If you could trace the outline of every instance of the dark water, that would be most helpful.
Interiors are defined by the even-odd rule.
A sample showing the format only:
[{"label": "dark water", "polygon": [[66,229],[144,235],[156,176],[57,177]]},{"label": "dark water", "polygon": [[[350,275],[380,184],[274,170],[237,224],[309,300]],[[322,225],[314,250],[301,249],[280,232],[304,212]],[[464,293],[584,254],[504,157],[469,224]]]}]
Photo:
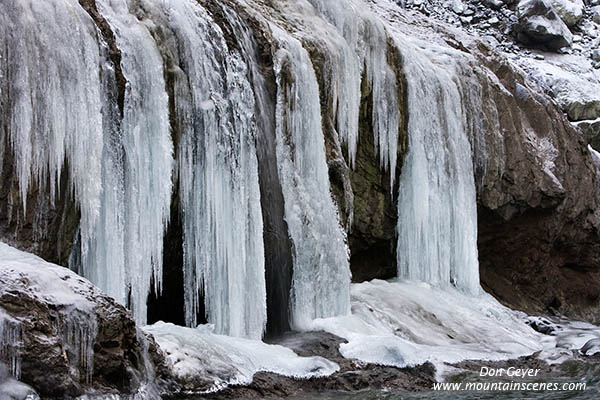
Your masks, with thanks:
[{"label": "dark water", "polygon": [[541,391],[537,392],[529,391],[429,391],[411,393],[377,390],[369,390],[351,393],[323,393],[294,396],[292,400],[386,400],[420,400],[431,399],[454,400],[505,399],[525,400],[530,399],[545,399],[560,400],[565,399],[600,400],[600,362],[568,361],[536,379],[524,380],[515,379],[481,378],[476,373],[466,373],[448,378],[447,382],[465,383],[470,382],[525,382],[558,383],[558,385],[583,382],[587,385],[585,390],[575,391]]}]

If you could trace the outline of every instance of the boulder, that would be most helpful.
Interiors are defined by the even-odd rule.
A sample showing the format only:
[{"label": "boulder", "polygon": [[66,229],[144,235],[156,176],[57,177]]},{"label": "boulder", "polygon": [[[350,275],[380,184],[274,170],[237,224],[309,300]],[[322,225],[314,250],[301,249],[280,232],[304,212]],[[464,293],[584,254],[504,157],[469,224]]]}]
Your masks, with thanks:
[{"label": "boulder", "polygon": [[152,369],[148,360],[147,339],[138,331],[130,313],[87,281],[68,269],[48,263],[37,257],[0,243],[0,350],[0,361],[9,366],[11,375],[34,389],[42,397],[75,397],[90,391],[101,393],[115,392],[124,393],[135,393],[149,379]]},{"label": "boulder", "polygon": [[600,74],[592,65],[591,60],[574,55],[565,55],[561,56],[552,56],[543,61],[534,60],[522,58],[519,64],[528,72],[529,76],[545,90],[548,94],[554,98],[571,121],[592,120],[600,118]]},{"label": "boulder", "polygon": [[596,6],[591,7],[590,12],[591,17],[593,21],[599,24],[600,24],[600,5],[596,5]]},{"label": "boulder", "polygon": [[589,145],[597,151],[600,151],[600,118],[595,120],[585,120],[574,123],[582,132]]},{"label": "boulder", "polygon": [[551,4],[554,9],[559,16],[566,25],[570,27],[576,25],[583,16],[584,5],[583,0],[551,0]]},{"label": "boulder", "polygon": [[544,0],[523,0],[517,5],[518,19],[518,23],[516,27],[517,39],[525,44],[532,45],[540,45],[552,50],[557,50],[561,48],[571,46],[573,40],[572,35],[567,26],[561,19],[551,4]]}]

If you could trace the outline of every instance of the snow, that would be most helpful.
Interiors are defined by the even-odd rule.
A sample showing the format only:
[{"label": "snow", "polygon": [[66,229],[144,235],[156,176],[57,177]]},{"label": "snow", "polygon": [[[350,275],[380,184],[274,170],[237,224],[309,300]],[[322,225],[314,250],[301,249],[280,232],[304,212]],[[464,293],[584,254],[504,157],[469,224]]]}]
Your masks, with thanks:
[{"label": "snow", "polygon": [[[5,295],[10,290],[12,294],[18,293],[57,308],[59,312],[58,331],[64,341],[65,346],[74,357],[73,362],[85,372],[84,380],[91,381],[93,369],[93,346],[95,341],[97,325],[94,310],[94,303],[87,298],[101,295],[100,291],[93,287],[90,283],[66,268],[51,264],[34,255],[18,250],[0,242],[0,296]],[[0,308],[0,352],[8,351],[12,366],[11,371],[15,377],[19,377],[19,347],[20,337],[19,320],[10,316]]]},{"label": "snow", "polygon": [[440,288],[420,282],[376,280],[352,285],[352,316],[315,320],[309,329],[326,331],[346,339],[348,343],[340,345],[340,352],[344,357],[370,363],[400,367],[413,366],[429,361],[441,370],[444,363],[455,363],[465,360],[505,360],[531,354],[545,347],[552,349],[556,339],[536,332],[525,323],[525,315],[508,309],[484,292],[477,295],[466,294],[454,288]]},{"label": "snow", "polygon": [[[550,335],[541,334],[533,330],[527,323],[529,319],[525,314],[509,309],[484,292],[474,296],[452,288],[439,288],[420,282],[396,280],[390,281],[374,280],[370,282],[352,285],[352,315],[340,317],[315,320],[308,330],[323,330],[346,339],[348,343],[340,345],[340,353],[346,358],[382,365],[401,367],[413,366],[428,362],[434,363],[437,370],[437,379],[441,380],[450,369],[446,364],[469,360],[501,361],[539,353],[536,357],[551,364],[561,363],[574,357],[574,353],[591,340],[600,340],[600,327],[581,322],[555,319],[552,323],[555,331]],[[585,351],[592,351],[593,344],[598,342],[590,342]]]},{"label": "snow", "polygon": [[162,350],[166,352],[167,359],[171,365],[176,376],[183,380],[197,378],[206,379],[207,383],[206,392],[213,392],[230,385],[245,385],[251,383],[254,374],[261,371],[274,373],[299,379],[327,376],[339,370],[339,365],[320,357],[299,357],[291,350],[282,346],[265,344],[261,341],[213,334],[213,326],[201,325],[196,328],[188,328],[162,322],[144,327],[145,331],[153,335]]}]

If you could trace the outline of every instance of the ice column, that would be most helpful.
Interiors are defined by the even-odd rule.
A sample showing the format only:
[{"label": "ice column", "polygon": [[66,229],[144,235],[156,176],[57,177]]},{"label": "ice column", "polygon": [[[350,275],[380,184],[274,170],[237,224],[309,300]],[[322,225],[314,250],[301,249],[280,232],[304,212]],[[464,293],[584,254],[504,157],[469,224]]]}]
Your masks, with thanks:
[{"label": "ice column", "polygon": [[447,50],[439,49],[417,48],[409,43],[409,38],[402,38],[402,47],[405,72],[408,78],[409,136],[409,150],[401,173],[398,203],[398,262],[399,276],[406,279],[423,281],[441,287],[452,285],[466,292],[474,294],[480,291],[477,246],[477,214],[472,155],[466,125],[466,118],[462,112],[459,82],[454,63],[456,57]]},{"label": "ice column", "polygon": [[272,28],[280,46],[274,60],[277,85],[276,124],[277,143],[276,148],[280,176],[285,203],[285,216],[293,243],[294,265],[291,300],[291,318],[293,327],[300,329],[306,326],[312,319],[346,314],[350,312],[349,295],[350,273],[345,235],[340,225],[337,210],[331,197],[320,111],[318,85],[311,61],[301,43],[276,27]]},{"label": "ice column", "polygon": [[173,36],[173,40],[165,40],[162,46],[170,46],[167,51],[178,56],[174,81],[175,112],[180,132],[177,169],[180,189],[180,203],[184,221],[184,274],[186,323],[191,326],[196,326],[199,303],[203,299],[208,322],[214,324],[217,333],[261,339],[266,323],[266,295],[264,261],[263,230],[255,143],[254,94],[247,78],[247,67],[236,50],[228,48],[222,31],[206,10],[196,0],[164,1],[159,3],[145,0],[141,2],[152,21]]}]

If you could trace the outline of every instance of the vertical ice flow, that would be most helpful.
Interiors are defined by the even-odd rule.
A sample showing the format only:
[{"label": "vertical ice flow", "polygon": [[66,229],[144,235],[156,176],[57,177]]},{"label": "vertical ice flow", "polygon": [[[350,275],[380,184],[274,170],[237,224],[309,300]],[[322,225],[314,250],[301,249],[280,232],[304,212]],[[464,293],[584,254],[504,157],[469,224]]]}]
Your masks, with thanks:
[{"label": "vertical ice flow", "polygon": [[3,144],[7,139],[11,146],[24,210],[27,210],[27,194],[34,183],[43,187],[48,184],[52,202],[57,194],[61,173],[68,159],[71,190],[80,205],[81,217],[81,234],[87,243],[92,237],[99,212],[102,188],[100,181],[103,123],[101,113],[101,90],[99,78],[99,52],[94,24],[76,0],[50,0],[44,1],[25,0],[0,2],[0,38],[3,38],[0,54],[0,140]]},{"label": "vertical ice flow", "polygon": [[214,324],[217,333],[261,339],[266,322],[266,295],[258,168],[255,145],[254,95],[247,77],[247,67],[236,50],[228,48],[222,31],[206,10],[193,0],[155,2],[143,0],[142,4],[153,22],[174,35],[175,40],[165,40],[171,54],[179,54],[178,74],[174,79],[176,108],[175,112],[180,132],[177,169],[180,189],[180,201],[184,222],[184,275],[186,324],[196,327],[199,304],[203,297],[208,322]]},{"label": "vertical ice flow", "polygon": [[431,51],[425,48],[417,48],[410,44],[408,38],[402,38],[405,71],[408,77],[409,133],[409,150],[404,163],[400,180],[398,204],[398,262],[399,276],[406,279],[423,281],[441,287],[452,285],[468,293],[475,294],[480,291],[478,265],[476,197],[471,149],[468,137],[465,117],[462,112],[460,90],[452,56],[441,49]]},{"label": "vertical ice flow", "polygon": [[285,203],[285,216],[293,244],[294,266],[291,296],[291,320],[294,327],[300,329],[307,326],[312,319],[347,314],[350,310],[349,295],[350,273],[347,247],[335,205],[331,197],[320,111],[318,86],[315,73],[308,54],[299,41],[274,26],[273,30],[279,42],[280,48],[275,55],[274,65],[277,85],[276,120],[276,148],[281,182]]},{"label": "vertical ice flow", "polygon": [[335,101],[334,109],[338,133],[343,143],[347,144],[349,163],[353,167],[358,146],[358,128],[361,98],[366,93],[361,93],[363,84],[372,94],[373,110],[371,123],[375,149],[379,156],[381,169],[390,171],[390,187],[393,188],[397,161],[400,115],[396,72],[389,57],[388,36],[383,22],[372,13],[362,2],[353,0],[338,1],[318,0],[309,0],[321,18],[334,26],[343,39],[336,42],[328,49],[332,60],[330,81],[333,88]]},{"label": "vertical ice flow", "polygon": [[18,321],[12,318],[0,307],[0,362],[6,362],[10,372],[16,379],[20,378],[21,369],[20,348],[22,341],[22,334],[21,327]]},{"label": "vertical ice flow", "polygon": [[106,166],[106,180],[118,187],[106,186],[103,201],[103,218],[98,230],[100,234],[90,242],[95,251],[94,257],[82,256],[84,271],[107,292],[123,304],[129,304],[138,323],[144,324],[146,320],[146,301],[153,275],[159,291],[162,277],[162,251],[164,227],[168,221],[172,187],[171,180],[173,162],[172,145],[169,128],[168,101],[163,77],[162,58],[147,28],[131,13],[125,0],[97,1],[99,10],[116,33],[116,41],[122,52],[122,69],[128,82],[125,95],[124,114],[121,124],[122,169]]}]

